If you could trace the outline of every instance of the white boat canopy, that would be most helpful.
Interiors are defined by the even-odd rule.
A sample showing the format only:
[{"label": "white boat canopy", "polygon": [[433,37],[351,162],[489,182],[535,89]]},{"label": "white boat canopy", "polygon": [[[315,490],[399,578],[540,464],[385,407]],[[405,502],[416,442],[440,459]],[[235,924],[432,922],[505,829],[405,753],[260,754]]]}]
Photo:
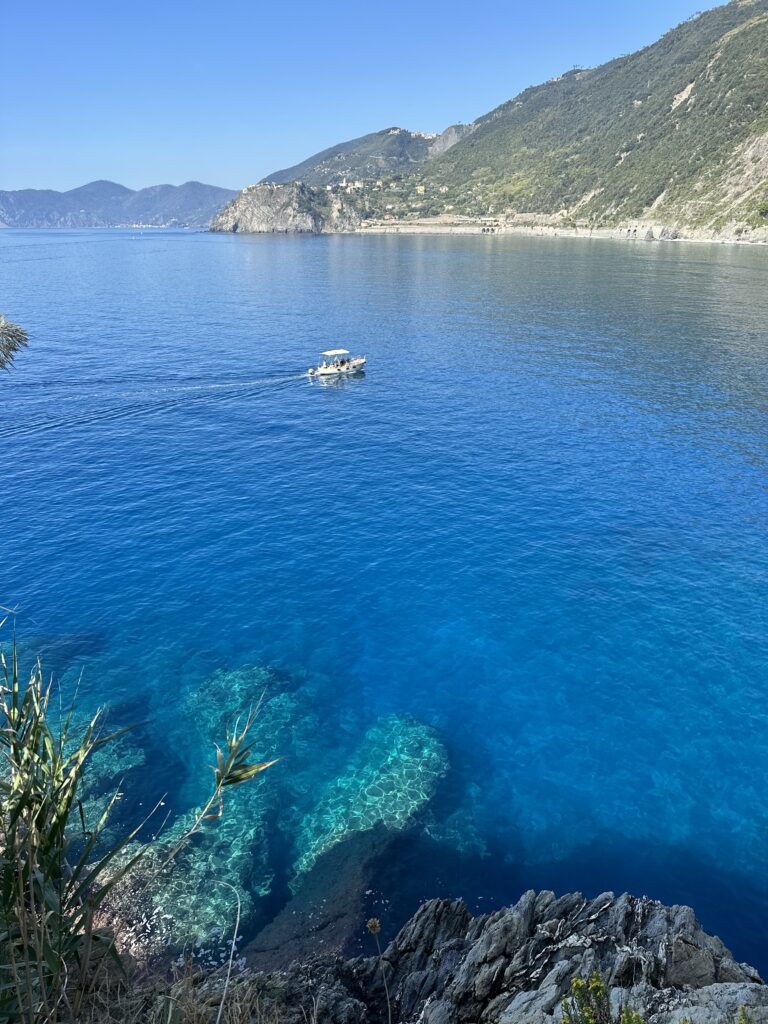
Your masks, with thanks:
[{"label": "white boat canopy", "polygon": [[350,351],[343,349],[334,349],[332,350],[328,350],[321,353],[322,357],[333,357],[337,356],[348,355]]}]

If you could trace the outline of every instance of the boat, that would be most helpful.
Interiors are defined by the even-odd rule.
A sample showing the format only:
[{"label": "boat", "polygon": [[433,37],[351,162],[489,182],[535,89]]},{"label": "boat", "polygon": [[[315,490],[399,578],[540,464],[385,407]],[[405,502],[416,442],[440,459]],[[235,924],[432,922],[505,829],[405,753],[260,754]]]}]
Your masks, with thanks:
[{"label": "boat", "polygon": [[362,356],[353,357],[348,350],[339,348],[325,351],[321,353],[322,360],[316,367],[310,368],[307,372],[309,377],[330,377],[353,374],[361,371],[366,363],[366,357]]}]

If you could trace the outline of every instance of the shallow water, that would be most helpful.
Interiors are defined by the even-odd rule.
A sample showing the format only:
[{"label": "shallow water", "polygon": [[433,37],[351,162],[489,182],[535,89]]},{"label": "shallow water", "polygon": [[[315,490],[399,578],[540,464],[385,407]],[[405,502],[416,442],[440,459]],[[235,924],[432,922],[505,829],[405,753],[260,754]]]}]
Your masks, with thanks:
[{"label": "shallow water", "polygon": [[[235,237],[175,232],[0,232],[0,308],[29,328],[32,345],[0,383],[0,439],[3,461],[0,603],[19,607],[18,629],[60,674],[80,672],[85,701],[109,700],[125,720],[141,719],[149,764],[139,778],[146,801],[161,787],[180,811],[200,798],[209,751],[188,716],[206,719],[205,681],[214,671],[258,663],[278,669],[308,721],[287,738],[271,784],[280,792],[293,770],[306,781],[290,798],[310,809],[330,777],[342,775],[365,731],[390,713],[434,726],[452,765],[423,821],[440,852],[426,861],[407,848],[383,886],[402,902],[444,892],[480,905],[514,899],[525,887],[624,889],[691,904],[738,955],[768,969],[767,657],[768,251],[761,249],[495,237]],[[366,377],[327,387],[300,376],[321,348],[344,343],[370,357]],[[285,824],[270,914],[287,895],[292,826]]]}]

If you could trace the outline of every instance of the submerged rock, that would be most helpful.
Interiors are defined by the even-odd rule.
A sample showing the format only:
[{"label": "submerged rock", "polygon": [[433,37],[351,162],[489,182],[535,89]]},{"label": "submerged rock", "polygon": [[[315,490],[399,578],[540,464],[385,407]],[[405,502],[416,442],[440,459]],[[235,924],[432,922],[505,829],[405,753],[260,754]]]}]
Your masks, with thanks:
[{"label": "submerged rock", "polygon": [[395,836],[381,824],[367,831],[356,833],[350,838],[333,846],[316,861],[313,867],[303,878],[299,889],[278,914],[243,950],[245,955],[257,961],[260,966],[274,968],[287,966],[296,960],[312,959],[319,953],[356,952],[360,950],[360,939],[363,934],[367,908],[383,861],[391,850]]},{"label": "submerged rock", "polygon": [[[129,786],[131,774],[144,767],[146,760],[145,750],[129,732],[97,749],[92,756],[84,774],[81,801],[85,824],[88,829],[94,829],[111,804],[113,809],[106,822],[102,838],[109,841],[116,841],[126,829],[119,821],[114,811],[118,801],[111,803],[116,794],[124,792],[127,778]],[[72,734],[79,739],[85,727],[84,723],[82,731],[75,728]],[[102,732],[109,733],[110,729],[104,728]]]},{"label": "submerged rock", "polygon": [[[768,1023],[768,990],[753,967],[737,963],[720,940],[704,932],[690,907],[667,907],[651,899],[606,893],[590,901],[575,892],[556,899],[554,893],[529,891],[514,906],[475,918],[462,901],[434,900],[424,904],[384,952],[382,961],[387,975],[393,1022],[410,1024],[557,1024],[572,979],[600,971],[608,984],[614,1009],[625,1005],[638,1011],[649,1024],[679,1024],[685,1017],[693,1024],[735,1024],[742,1005],[754,1024]],[[302,1021],[307,992],[323,1010],[322,1020],[330,1024],[372,1024],[387,1020],[387,1004],[378,957],[349,960],[328,956],[293,964],[287,971],[253,974],[246,983],[263,996],[262,1010],[279,1007],[283,1024]]]},{"label": "submerged rock", "polygon": [[412,719],[390,716],[379,721],[366,732],[362,742],[343,773],[329,782],[314,808],[301,823],[295,843],[299,854],[295,863],[294,892],[299,877],[310,869],[321,854],[351,835],[382,825],[389,830],[401,831],[410,825],[415,816],[433,796],[437,785],[448,769],[447,757],[441,743],[432,729]]},{"label": "submerged rock", "polygon": [[[333,680],[290,678],[254,664],[231,670],[218,670],[180,700],[178,718],[183,734],[172,744],[185,755],[188,797],[196,803],[161,832],[125,883],[116,887],[104,911],[128,939],[122,945],[138,959],[147,960],[181,948],[213,949],[232,935],[239,902],[240,934],[253,935],[272,919],[278,907],[297,894],[320,857],[347,839],[372,834],[337,862],[360,880],[376,851],[416,821],[447,769],[447,758],[435,731],[413,719],[390,716],[377,721],[365,734],[351,715],[338,736],[326,736],[316,709],[331,707]],[[285,758],[262,776],[224,794],[223,817],[196,823],[211,787],[214,752],[236,720],[258,705],[258,714],[249,733],[250,758],[257,761]],[[328,904],[333,922],[326,936],[348,935],[358,924],[360,885],[355,895],[345,899],[338,887]],[[296,910],[308,920],[322,899],[313,881],[290,911],[289,925],[295,924]],[[280,916],[265,942],[276,947],[293,943],[292,930]],[[157,870],[194,824],[195,832],[162,871]],[[320,913],[313,920],[328,920]],[[126,854],[137,852],[137,843]]]},{"label": "submerged rock", "polygon": [[35,636],[20,640],[17,646],[17,654],[22,675],[26,675],[39,658],[46,674],[59,679],[73,665],[80,669],[83,662],[96,656],[104,650],[105,638],[103,634],[94,630],[85,630],[81,632]]},{"label": "submerged rock", "polygon": [[[225,793],[222,818],[200,822],[202,803],[175,818],[144,850],[144,856],[125,880],[115,887],[104,908],[108,922],[119,930],[119,947],[141,962],[183,947],[216,952],[219,944],[231,937],[239,907],[241,926],[246,926],[262,898],[269,897],[274,879],[270,847],[280,795],[266,775]],[[295,697],[282,691],[268,670],[260,666],[248,666],[232,671],[217,671],[180,701],[179,720],[183,724],[189,771],[201,801],[212,792],[215,743],[220,744],[237,719],[259,704],[259,713],[248,736],[253,760],[266,760],[286,742],[297,715]],[[196,833],[162,866],[194,825]],[[138,852],[139,844],[134,842],[125,852],[126,860]],[[264,700],[269,689],[274,695]]]},{"label": "submerged rock", "polygon": [[[275,820],[280,800],[279,787],[266,775],[225,793],[221,819],[198,822],[203,806],[197,806],[176,818],[170,827],[163,832],[133,878],[129,894],[125,888],[117,894],[132,910],[132,918],[152,921],[152,929],[145,936],[148,955],[156,955],[167,947],[210,946],[232,933],[239,905],[241,924],[247,925],[260,899],[269,897],[274,879],[270,842],[276,830]],[[181,702],[180,716],[188,725],[192,751],[190,771],[200,777],[201,792],[213,786],[210,768],[216,743],[222,743],[228,728],[258,705],[260,709],[248,737],[252,760],[266,760],[285,747],[298,715],[296,698],[279,690],[278,682],[265,667],[250,665],[231,671],[217,671]],[[166,869],[157,875],[157,868],[198,821],[196,834],[183,846]],[[204,705],[205,716],[195,711]]]}]

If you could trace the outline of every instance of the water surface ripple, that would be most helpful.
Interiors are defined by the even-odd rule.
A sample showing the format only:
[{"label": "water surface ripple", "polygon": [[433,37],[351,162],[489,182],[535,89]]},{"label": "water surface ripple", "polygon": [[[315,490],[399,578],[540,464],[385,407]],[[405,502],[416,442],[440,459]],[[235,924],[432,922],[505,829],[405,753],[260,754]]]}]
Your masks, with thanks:
[{"label": "water surface ripple", "polygon": [[[0,443],[3,455],[0,603],[19,607],[22,636],[98,638],[79,652],[85,699],[106,699],[146,714],[156,771],[182,800],[179,772],[193,761],[178,710],[180,695],[220,667],[267,663],[304,680],[299,692],[308,703],[329,679],[337,700],[319,708],[318,752],[348,743],[384,713],[409,714],[437,728],[451,759],[451,776],[432,813],[431,831],[487,867],[436,878],[426,863],[414,891],[511,900],[526,886],[628,890],[695,906],[707,929],[718,931],[739,956],[768,968],[766,625],[768,605],[768,351],[768,251],[751,248],[485,237],[231,237],[181,232],[0,232],[0,308],[30,329],[31,347],[0,380]],[[368,375],[340,386],[321,386],[300,376],[320,349],[339,343],[369,356]]]}]

